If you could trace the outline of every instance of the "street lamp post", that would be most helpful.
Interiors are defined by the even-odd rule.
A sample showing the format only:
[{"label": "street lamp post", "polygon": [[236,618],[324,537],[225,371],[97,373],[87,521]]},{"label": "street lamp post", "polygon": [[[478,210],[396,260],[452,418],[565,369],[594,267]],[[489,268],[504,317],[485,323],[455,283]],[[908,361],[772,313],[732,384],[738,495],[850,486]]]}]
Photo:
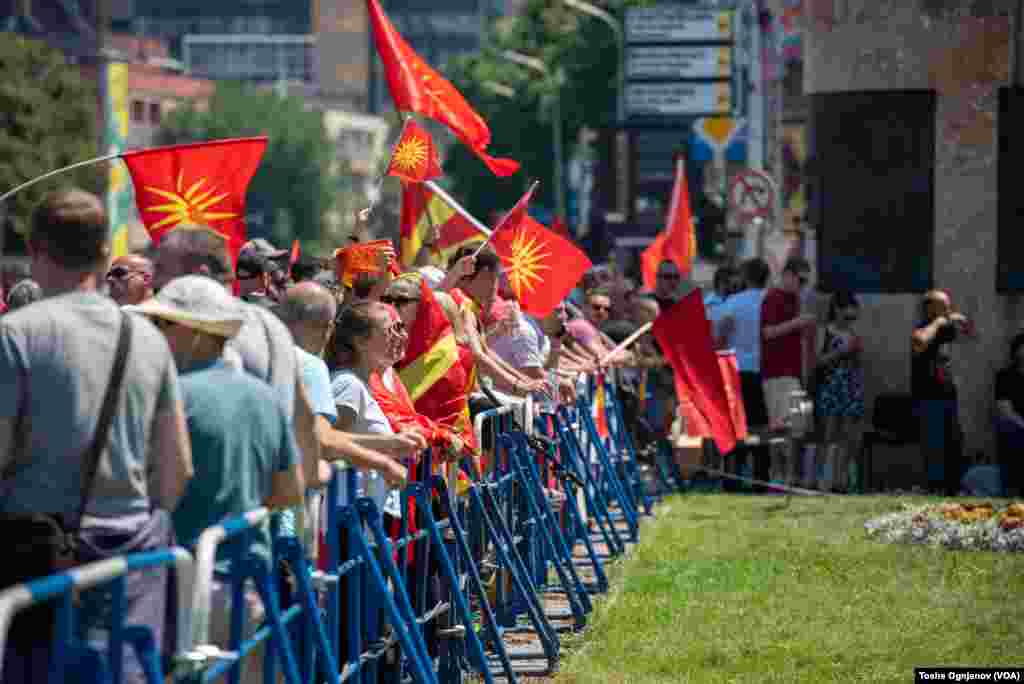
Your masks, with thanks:
[{"label": "street lamp post", "polygon": [[566,203],[563,179],[563,150],[561,116],[561,90],[564,80],[564,71],[560,68],[553,74],[542,60],[510,50],[504,50],[499,54],[505,59],[540,73],[546,77],[551,78],[554,84],[554,90],[552,108],[552,128],[554,160],[554,177],[556,209],[556,216],[564,220],[566,216]]},{"label": "street lamp post", "polygon": [[625,41],[622,27],[617,19],[608,11],[582,0],[561,0],[565,5],[579,12],[599,20],[609,26],[613,33],[616,42],[618,55],[617,84],[616,123],[620,125],[624,124],[624,103],[625,93],[624,89],[625,75]]}]

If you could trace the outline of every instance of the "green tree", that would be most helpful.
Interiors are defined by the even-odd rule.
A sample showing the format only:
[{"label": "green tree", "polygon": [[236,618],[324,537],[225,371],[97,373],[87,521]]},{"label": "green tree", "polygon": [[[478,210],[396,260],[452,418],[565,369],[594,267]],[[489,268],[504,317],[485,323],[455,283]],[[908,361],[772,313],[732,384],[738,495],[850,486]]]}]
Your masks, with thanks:
[{"label": "green tree", "polygon": [[328,141],[320,112],[306,110],[302,99],[294,96],[283,97],[271,92],[259,91],[234,83],[219,83],[206,109],[189,106],[179,108],[165,118],[159,136],[160,144],[174,144],[224,138],[268,135],[268,146],[259,169],[249,185],[247,196],[247,213],[262,215],[262,226],[250,222],[248,229],[250,237],[265,237],[279,245],[289,245],[293,239],[314,243],[321,239],[323,216],[332,206],[336,190],[331,171],[335,147]]},{"label": "green tree", "polygon": [[[496,179],[465,146],[455,145],[444,166],[457,195],[475,215],[485,218],[493,211],[509,209],[532,178],[542,181],[534,202],[554,207],[554,154],[550,125],[551,100],[557,87],[555,81],[500,58],[499,50],[515,50],[541,59],[553,74],[560,68],[565,76],[560,88],[563,144],[566,160],[581,127],[600,129],[615,124],[618,53],[616,41],[608,26],[551,0],[530,0],[521,15],[498,20],[487,43],[495,48],[451,61],[446,71],[458,88],[489,123],[493,140],[489,150],[494,155],[513,157],[522,163],[522,171],[508,179]],[[647,4],[639,0],[596,1],[621,19],[627,6]],[[494,82],[515,89],[515,99],[497,95],[485,83]]]},{"label": "green tree", "polygon": [[[98,101],[95,83],[83,78],[79,68],[66,62],[62,54],[43,43],[5,32],[0,44],[0,73],[5,74],[0,84],[0,192],[4,192],[44,173],[97,155],[97,127]],[[81,168],[28,188],[8,199],[0,209],[0,217],[5,212],[15,231],[24,234],[28,226],[32,209],[46,192],[60,186],[72,184],[94,192],[101,190],[104,165]]]}]

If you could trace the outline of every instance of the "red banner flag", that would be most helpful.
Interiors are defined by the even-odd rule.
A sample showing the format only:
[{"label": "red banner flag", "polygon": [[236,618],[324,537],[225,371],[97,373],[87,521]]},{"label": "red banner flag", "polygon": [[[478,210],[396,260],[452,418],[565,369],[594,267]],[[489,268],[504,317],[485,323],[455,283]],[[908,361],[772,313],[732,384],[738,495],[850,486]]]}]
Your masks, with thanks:
[{"label": "red banner flag", "polygon": [[412,183],[420,183],[441,176],[441,170],[436,150],[432,139],[429,133],[414,121],[410,119],[404,126],[402,134],[396,145],[387,169],[386,173]]},{"label": "red banner flag", "polygon": [[367,0],[368,12],[375,44],[380,55],[389,89],[397,110],[416,113],[444,124],[485,163],[494,174],[500,177],[510,176],[520,168],[515,160],[491,157],[485,151],[491,141],[491,132],[486,122],[451,84],[425,62],[409,45],[391,23],[377,0]]},{"label": "red banner flag", "polygon": [[737,360],[734,351],[717,351],[720,370],[721,370],[729,404],[732,421],[736,438],[739,442],[745,440],[749,435],[749,431],[742,397],[741,384]]},{"label": "red banner flag", "polygon": [[665,260],[673,261],[684,276],[689,274],[697,251],[695,229],[693,223],[685,167],[685,160],[681,155],[677,155],[675,180],[670,205],[666,219],[666,228],[641,255],[642,274],[645,288],[651,290],[655,288],[657,268]]},{"label": "red banner flag", "polygon": [[173,146],[125,153],[122,157],[127,166],[133,182],[139,215],[154,243],[158,243],[167,233],[178,228],[207,228],[226,242],[233,266],[246,237],[245,220],[246,189],[259,164],[267,144],[267,137],[232,139]]},{"label": "red banner flag", "polygon": [[575,287],[584,273],[592,267],[592,263],[583,252],[568,240],[550,231],[527,214],[526,209],[533,191],[532,187],[502,220],[491,237],[491,243],[501,260],[510,286],[523,311],[539,319],[547,316]]},{"label": "red banner flag", "polygon": [[724,381],[718,358],[713,346],[710,323],[707,319],[700,289],[694,289],[690,294],[661,314],[654,322],[652,332],[667,359],[673,367],[677,394],[684,407],[684,416],[687,411],[686,402],[691,403],[698,423],[703,422],[723,455],[735,449],[737,438]]}]

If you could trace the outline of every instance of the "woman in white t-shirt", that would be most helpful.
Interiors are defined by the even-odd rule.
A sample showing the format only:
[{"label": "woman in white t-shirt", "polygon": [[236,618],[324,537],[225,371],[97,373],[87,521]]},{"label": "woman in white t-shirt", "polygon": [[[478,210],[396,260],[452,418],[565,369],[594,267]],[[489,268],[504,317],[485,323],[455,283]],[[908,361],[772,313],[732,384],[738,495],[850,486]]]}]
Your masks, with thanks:
[{"label": "woman in white t-shirt", "polygon": [[[335,428],[348,434],[357,444],[386,453],[399,462],[412,463],[427,445],[419,433],[411,431],[395,433],[368,386],[370,374],[383,372],[393,361],[391,339],[403,333],[401,320],[395,320],[388,308],[378,302],[364,301],[346,307],[338,314],[333,334],[327,345],[325,357],[332,370],[331,377],[332,393],[339,413]],[[358,469],[355,480],[357,496],[370,496],[387,515],[400,516],[398,489],[389,489],[378,471],[371,469]]]}]

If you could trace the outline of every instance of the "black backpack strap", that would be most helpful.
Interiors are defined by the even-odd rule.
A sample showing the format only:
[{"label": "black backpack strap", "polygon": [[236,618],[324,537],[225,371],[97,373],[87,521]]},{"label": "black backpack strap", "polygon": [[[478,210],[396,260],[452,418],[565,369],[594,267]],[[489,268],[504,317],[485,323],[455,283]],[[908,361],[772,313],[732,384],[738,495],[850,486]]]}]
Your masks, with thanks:
[{"label": "black backpack strap", "polygon": [[76,531],[80,528],[91,494],[101,455],[107,445],[110,428],[118,405],[130,347],[131,327],[129,314],[120,311],[120,328],[110,380],[107,387],[93,439],[82,460],[82,467],[84,472],[81,500],[78,513],[73,524]]}]

